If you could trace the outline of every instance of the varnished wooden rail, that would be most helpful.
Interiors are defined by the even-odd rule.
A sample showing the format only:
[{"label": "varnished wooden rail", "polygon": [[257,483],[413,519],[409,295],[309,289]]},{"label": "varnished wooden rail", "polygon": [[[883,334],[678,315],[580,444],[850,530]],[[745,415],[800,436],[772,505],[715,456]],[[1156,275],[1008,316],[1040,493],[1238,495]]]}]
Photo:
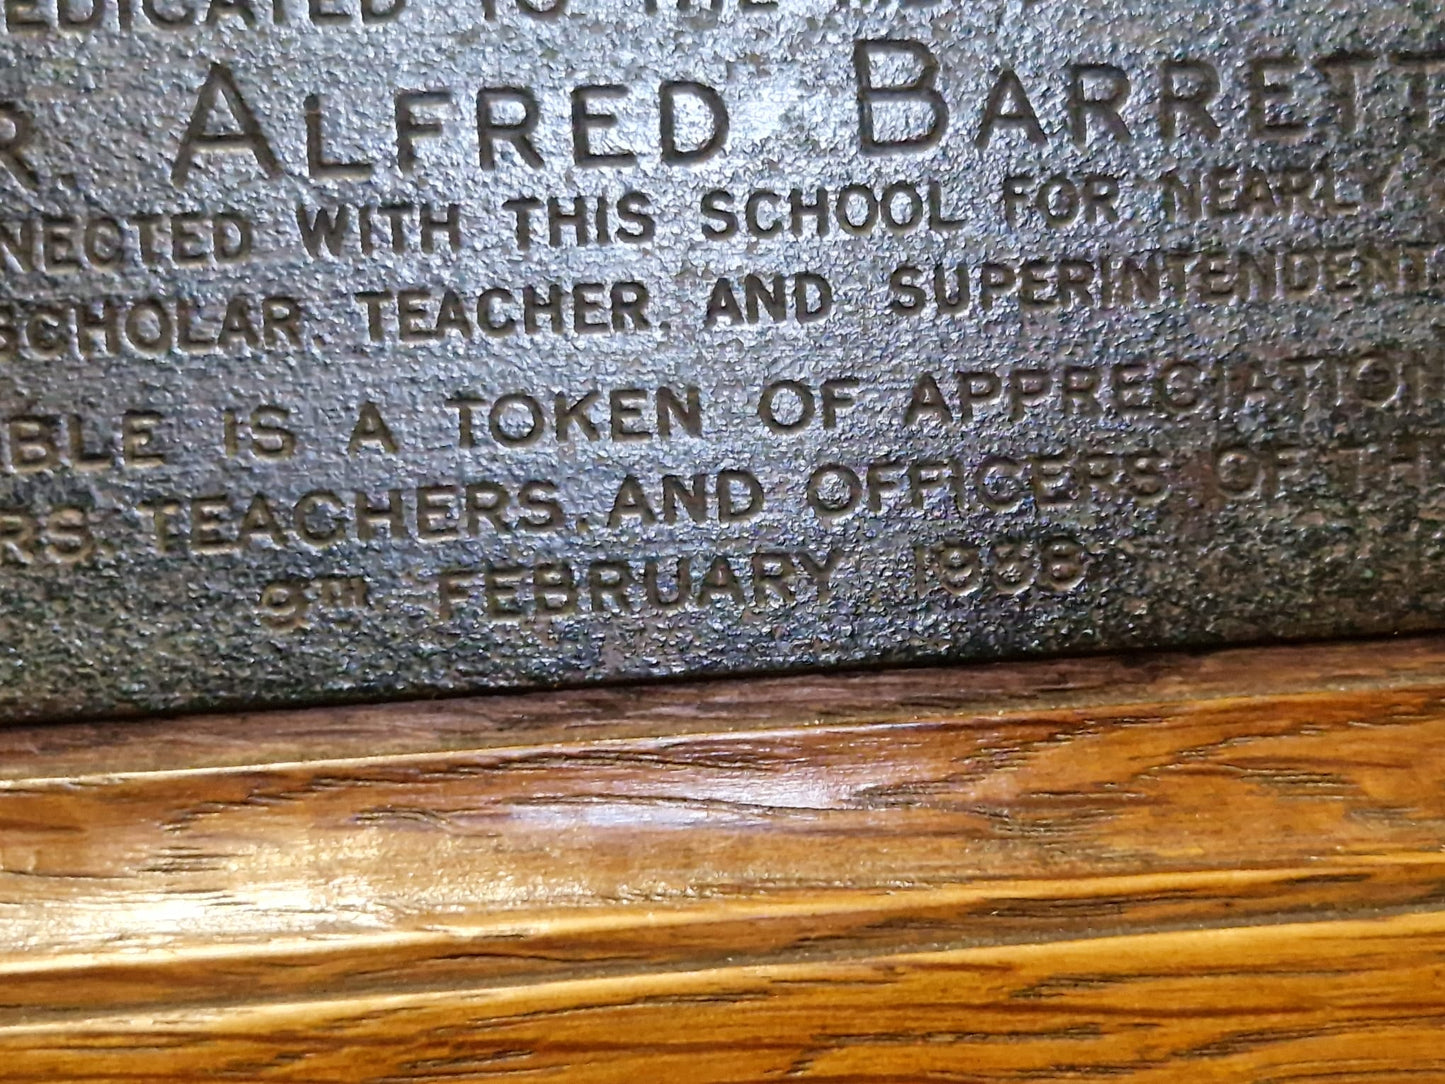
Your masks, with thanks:
[{"label": "varnished wooden rail", "polygon": [[418,1081],[932,1081],[1445,1082],[1445,637],[1393,641],[512,695],[426,703],[0,730],[0,1079],[7,1082]]}]

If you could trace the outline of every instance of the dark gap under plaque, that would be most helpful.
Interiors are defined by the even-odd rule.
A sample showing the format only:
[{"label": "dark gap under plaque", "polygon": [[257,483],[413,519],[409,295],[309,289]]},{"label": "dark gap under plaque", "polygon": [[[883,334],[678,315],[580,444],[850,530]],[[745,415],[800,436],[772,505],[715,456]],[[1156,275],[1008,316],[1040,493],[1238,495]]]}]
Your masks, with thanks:
[{"label": "dark gap under plaque", "polygon": [[0,10],[0,719],[462,690],[510,684],[1357,633],[1439,625],[1445,608],[1444,21],[1432,3],[840,2],[804,0],[4,0]]}]

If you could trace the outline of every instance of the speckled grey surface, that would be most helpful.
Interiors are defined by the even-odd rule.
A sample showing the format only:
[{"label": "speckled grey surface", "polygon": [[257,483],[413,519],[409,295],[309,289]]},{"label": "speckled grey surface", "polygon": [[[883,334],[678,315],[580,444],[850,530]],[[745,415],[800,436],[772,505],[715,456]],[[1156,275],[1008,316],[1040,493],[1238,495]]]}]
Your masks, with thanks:
[{"label": "speckled grey surface", "polygon": [[[571,0],[542,16],[514,3],[373,3],[368,21],[354,0],[64,5],[65,29],[51,0],[9,4],[0,33],[0,720],[429,693],[515,684],[1383,631],[1437,625],[1445,611],[1445,338],[1440,335],[1445,22],[1437,5],[1349,2],[841,3],[801,0],[691,12],[609,0]],[[353,229],[337,254],[309,254],[299,223],[347,204]],[[515,331],[525,287],[563,292],[563,330]],[[500,125],[522,118],[524,89],[536,103],[531,142],[480,144],[477,109]],[[581,198],[594,224],[582,245],[570,220],[549,236],[546,201]],[[115,326],[87,334],[75,320],[109,300]],[[456,220],[421,247],[418,207]],[[789,201],[827,191],[829,229]],[[364,538],[355,503],[398,508]],[[934,267],[951,295],[968,285],[956,312],[932,304]],[[756,191],[754,228],[716,237]],[[532,200],[528,244],[519,238],[516,200]],[[609,244],[594,238],[598,200],[607,206]],[[790,292],[786,311],[761,303],[774,286]],[[191,346],[173,342],[189,305]],[[374,246],[356,240],[366,204]]]}]

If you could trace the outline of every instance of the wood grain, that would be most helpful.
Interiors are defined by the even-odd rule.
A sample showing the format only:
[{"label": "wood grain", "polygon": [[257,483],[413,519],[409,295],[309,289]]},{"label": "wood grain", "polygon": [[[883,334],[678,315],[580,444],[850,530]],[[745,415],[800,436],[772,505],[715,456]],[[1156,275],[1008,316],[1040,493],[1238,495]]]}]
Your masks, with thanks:
[{"label": "wood grain", "polygon": [[609,688],[393,705],[0,730],[0,1080],[9,1081],[721,1081],[1445,1081],[1445,637],[1017,663],[982,667]]}]

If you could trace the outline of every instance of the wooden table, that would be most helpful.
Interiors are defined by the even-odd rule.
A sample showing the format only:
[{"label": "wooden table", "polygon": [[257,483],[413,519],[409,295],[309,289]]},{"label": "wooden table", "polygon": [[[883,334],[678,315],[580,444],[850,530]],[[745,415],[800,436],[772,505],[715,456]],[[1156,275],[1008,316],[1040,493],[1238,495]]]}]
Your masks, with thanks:
[{"label": "wooden table", "polygon": [[1445,1081],[1445,637],[525,694],[420,703],[0,730],[0,1081],[20,1082],[331,1081],[823,1082],[1172,1081],[1288,1084]]}]

